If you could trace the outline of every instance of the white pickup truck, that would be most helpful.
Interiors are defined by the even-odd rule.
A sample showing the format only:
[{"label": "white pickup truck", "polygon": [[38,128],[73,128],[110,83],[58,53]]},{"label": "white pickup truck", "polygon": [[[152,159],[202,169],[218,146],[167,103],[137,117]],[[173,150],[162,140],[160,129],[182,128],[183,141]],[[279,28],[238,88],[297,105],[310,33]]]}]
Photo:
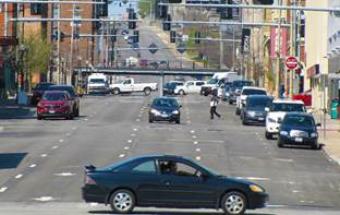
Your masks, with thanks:
[{"label": "white pickup truck", "polygon": [[115,95],[123,94],[128,93],[140,92],[144,92],[145,95],[150,95],[151,92],[157,90],[157,83],[135,83],[135,82],[133,78],[129,78],[129,79],[122,80],[121,82],[112,84],[110,86],[111,93]]}]

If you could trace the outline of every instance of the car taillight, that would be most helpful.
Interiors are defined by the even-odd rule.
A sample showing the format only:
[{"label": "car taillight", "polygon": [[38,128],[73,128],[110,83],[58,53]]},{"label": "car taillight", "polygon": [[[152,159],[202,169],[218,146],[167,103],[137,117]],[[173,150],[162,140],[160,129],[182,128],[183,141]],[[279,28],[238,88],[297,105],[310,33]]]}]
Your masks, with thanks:
[{"label": "car taillight", "polygon": [[85,182],[84,183],[88,185],[96,185],[96,183],[90,176],[86,175],[85,176]]}]

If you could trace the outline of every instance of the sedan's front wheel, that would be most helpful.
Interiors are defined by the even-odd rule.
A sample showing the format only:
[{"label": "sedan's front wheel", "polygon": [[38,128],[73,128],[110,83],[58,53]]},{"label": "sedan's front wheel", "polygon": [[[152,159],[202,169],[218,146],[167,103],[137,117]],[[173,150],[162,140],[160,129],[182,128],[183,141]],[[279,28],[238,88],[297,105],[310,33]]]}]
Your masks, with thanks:
[{"label": "sedan's front wheel", "polygon": [[230,215],[241,215],[245,213],[247,201],[246,198],[242,193],[235,191],[231,191],[224,195],[224,196],[222,199],[221,206],[225,213],[225,214]]},{"label": "sedan's front wheel", "polygon": [[121,189],[123,190],[118,190],[111,195],[110,200],[110,204],[112,209],[115,213],[124,214],[130,213],[133,209],[135,205],[135,198],[133,193],[128,190],[125,190]]}]

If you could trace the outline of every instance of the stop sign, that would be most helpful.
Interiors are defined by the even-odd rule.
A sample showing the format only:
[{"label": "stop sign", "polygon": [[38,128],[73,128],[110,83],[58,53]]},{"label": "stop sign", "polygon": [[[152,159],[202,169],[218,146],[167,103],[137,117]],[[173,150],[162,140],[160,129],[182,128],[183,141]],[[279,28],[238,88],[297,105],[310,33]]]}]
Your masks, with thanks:
[{"label": "stop sign", "polygon": [[287,57],[285,64],[288,70],[292,70],[296,69],[298,65],[298,61],[296,57],[292,56],[288,56],[290,57]]}]

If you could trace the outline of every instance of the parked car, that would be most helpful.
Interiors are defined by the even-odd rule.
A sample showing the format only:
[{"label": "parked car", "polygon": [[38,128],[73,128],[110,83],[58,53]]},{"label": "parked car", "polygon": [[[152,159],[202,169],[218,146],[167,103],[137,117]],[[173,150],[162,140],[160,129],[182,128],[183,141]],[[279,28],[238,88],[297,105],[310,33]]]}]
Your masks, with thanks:
[{"label": "parked car", "polygon": [[79,117],[80,113],[80,99],[78,95],[77,95],[73,86],[69,85],[53,85],[48,88],[48,91],[56,91],[54,90],[61,91],[65,91],[69,93],[71,97],[71,99],[73,106],[72,108],[74,117]]},{"label": "parked car", "polygon": [[314,119],[312,115],[306,113],[300,112],[293,112],[291,113],[287,113],[283,119],[279,128],[278,147],[282,147],[287,144],[294,145],[309,145],[313,149],[319,149],[318,136],[317,126],[320,126],[320,124],[316,124]]},{"label": "parked car", "polygon": [[236,115],[240,115],[242,109],[245,104],[247,96],[252,95],[267,95],[266,89],[257,87],[245,86],[244,86],[241,91],[240,96],[237,97],[236,106],[236,112],[235,110]]},{"label": "parked car", "polygon": [[306,112],[306,109],[303,102],[301,101],[286,100],[280,99],[278,99],[273,101],[272,105],[265,111],[267,111],[266,122],[266,126],[265,137],[268,139],[272,139],[273,135],[277,135],[279,131],[279,126],[281,125],[277,122],[282,121],[286,113],[291,112]]},{"label": "parked car", "polygon": [[235,80],[237,81],[233,81],[229,90],[229,94],[227,98],[228,103],[231,105],[235,103],[236,103],[238,95],[239,97],[244,86],[252,86],[253,84],[253,82],[252,81],[240,80]]},{"label": "parked car", "polygon": [[37,119],[40,120],[46,118],[58,117],[62,117],[68,119],[73,119],[74,116],[72,106],[73,108],[73,101],[69,93],[65,91],[45,91],[45,92],[37,105]]},{"label": "parked car", "polygon": [[126,93],[143,92],[146,96],[150,95],[152,91],[156,91],[157,89],[157,83],[136,83],[134,79],[133,78],[129,78],[127,79],[120,81],[122,82],[111,84],[110,87],[112,94],[117,95]]},{"label": "parked car", "polygon": [[250,181],[223,176],[189,159],[183,157],[171,155],[150,155],[131,158],[99,169],[92,165],[85,166],[85,174],[84,185],[82,188],[82,195],[85,202],[93,202],[110,205],[114,213],[125,214],[132,212],[135,207],[200,208],[224,209],[225,214],[232,214],[237,215],[244,214],[246,209],[253,209],[265,207],[268,200],[268,195],[262,187]]},{"label": "parked car", "polygon": [[264,95],[251,95],[246,98],[246,101],[244,107],[242,108],[241,115],[240,114],[243,126],[244,125],[248,125],[249,123],[254,122],[263,124],[265,123],[266,115],[266,108],[270,107],[273,100],[273,97]]},{"label": "parked car", "polygon": [[184,84],[184,82],[178,81],[171,81],[169,82],[165,84],[164,83],[163,90],[163,95],[173,95],[174,93],[175,88],[178,86],[183,86]]},{"label": "parked car", "polygon": [[175,98],[171,97],[156,97],[153,101],[150,107],[149,112],[149,122],[152,123],[155,121],[167,121],[171,122],[173,121],[177,123],[178,124],[180,124],[180,114],[181,116],[180,110],[181,106]]},{"label": "parked car", "polygon": [[188,81],[183,84],[185,85],[180,86],[176,86],[174,93],[177,95],[183,95],[197,93],[197,94],[200,93],[201,89],[201,87],[207,82],[203,81]]},{"label": "parked car", "polygon": [[38,83],[35,87],[34,89],[33,87],[33,94],[31,99],[31,103],[32,105],[36,105],[39,101],[44,93],[49,87],[50,86],[55,84],[52,83],[45,82],[41,83]]}]

